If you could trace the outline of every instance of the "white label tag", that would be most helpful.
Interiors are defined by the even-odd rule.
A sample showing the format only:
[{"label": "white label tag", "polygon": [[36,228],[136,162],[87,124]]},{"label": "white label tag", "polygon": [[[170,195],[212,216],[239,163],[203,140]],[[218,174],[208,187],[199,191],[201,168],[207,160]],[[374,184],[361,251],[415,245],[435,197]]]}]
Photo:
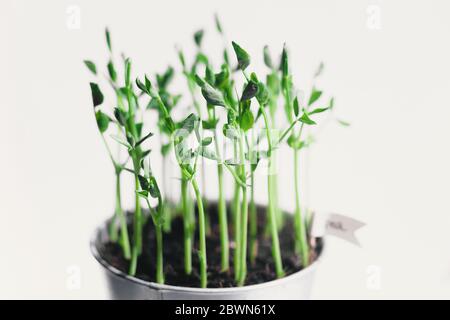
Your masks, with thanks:
[{"label": "white label tag", "polygon": [[311,232],[313,236],[318,236],[331,235],[340,238],[356,245],[359,246],[361,245],[355,235],[356,230],[360,229],[362,227],[366,224],[362,222],[347,216],[332,213],[327,215],[326,217],[319,217],[316,214]]}]

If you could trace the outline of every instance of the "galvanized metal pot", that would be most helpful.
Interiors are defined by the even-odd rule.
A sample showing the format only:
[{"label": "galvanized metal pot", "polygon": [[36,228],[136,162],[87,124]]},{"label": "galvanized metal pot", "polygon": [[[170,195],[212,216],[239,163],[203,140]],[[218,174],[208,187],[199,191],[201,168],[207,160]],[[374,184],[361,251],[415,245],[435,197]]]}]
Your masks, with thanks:
[{"label": "galvanized metal pot", "polygon": [[298,272],[277,280],[270,281],[262,284],[231,288],[193,288],[159,284],[142,280],[128,275],[112,266],[102,258],[98,248],[108,239],[107,224],[97,229],[92,237],[90,245],[92,253],[96,259],[101,265],[107,280],[110,291],[110,296],[112,299],[163,300],[270,300],[274,299],[297,300],[302,300],[309,299],[314,277],[318,263],[317,259],[308,267]]}]

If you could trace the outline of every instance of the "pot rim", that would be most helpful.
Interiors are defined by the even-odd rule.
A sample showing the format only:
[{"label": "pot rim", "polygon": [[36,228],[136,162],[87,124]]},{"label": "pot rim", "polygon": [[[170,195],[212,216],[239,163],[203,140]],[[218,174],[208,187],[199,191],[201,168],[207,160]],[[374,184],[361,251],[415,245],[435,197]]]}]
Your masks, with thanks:
[{"label": "pot rim", "polygon": [[161,291],[189,292],[202,293],[228,293],[249,291],[251,290],[268,288],[274,286],[281,285],[282,283],[290,281],[297,278],[304,277],[315,270],[323,254],[324,246],[324,238],[318,238],[321,242],[321,248],[317,257],[314,262],[301,270],[281,278],[257,284],[247,285],[240,287],[214,288],[209,288],[187,287],[164,284],[160,284],[153,282],[143,280],[125,273],[108,263],[101,255],[97,248],[96,244],[98,236],[107,225],[105,221],[101,226],[97,227],[91,237],[90,244],[90,250],[96,260],[109,272],[116,277],[128,280],[135,284],[156,290]]}]

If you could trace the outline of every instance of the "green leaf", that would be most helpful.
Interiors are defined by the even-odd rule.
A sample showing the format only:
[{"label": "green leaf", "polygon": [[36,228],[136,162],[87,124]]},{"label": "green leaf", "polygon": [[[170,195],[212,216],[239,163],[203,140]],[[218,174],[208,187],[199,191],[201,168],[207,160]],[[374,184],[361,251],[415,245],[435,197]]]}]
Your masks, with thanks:
[{"label": "green leaf", "polygon": [[242,130],[246,131],[253,127],[254,122],[254,118],[253,114],[250,109],[246,109],[243,113],[240,118],[240,126]]},{"label": "green leaf", "polygon": [[313,89],[309,99],[308,106],[310,106],[320,98],[322,94],[322,91],[318,90],[314,88]]},{"label": "green leaf", "polygon": [[215,87],[219,88],[223,88],[224,87],[228,84],[230,75],[229,70],[227,65],[223,65],[222,68],[221,72],[216,74],[215,77]]},{"label": "green leaf", "polygon": [[225,106],[225,104],[223,96],[221,92],[213,87],[209,84],[205,82],[201,90],[203,96],[207,102],[208,103],[215,106]]},{"label": "green leaf", "polygon": [[268,103],[269,99],[269,93],[267,89],[267,88],[263,82],[259,82],[258,84],[258,88],[257,92],[256,97],[259,103],[264,106],[265,105]]},{"label": "green leaf", "polygon": [[198,30],[198,31],[194,33],[194,40],[197,46],[200,47],[201,47],[201,45],[204,33],[204,30]]},{"label": "green leaf", "polygon": [[268,46],[266,46],[268,45],[264,46],[263,51],[264,58],[264,62],[267,67],[271,69],[274,69],[274,67],[270,54]]},{"label": "green leaf", "polygon": [[96,115],[96,119],[97,125],[101,133],[103,133],[107,130],[109,125],[110,119],[107,115],[100,110],[98,110],[95,115]]},{"label": "green leaf", "polygon": [[288,55],[287,50],[285,45],[284,44],[281,58],[280,69],[282,72],[283,76],[287,76],[289,72],[288,59]]},{"label": "green leaf", "polygon": [[205,138],[201,141],[201,145],[204,146],[209,146],[207,145],[211,144],[212,140],[212,137],[207,137]]},{"label": "green leaf", "polygon": [[219,120],[217,117],[216,119],[212,119],[208,121],[204,120],[202,122],[202,128],[208,130],[210,130],[215,129]]},{"label": "green leaf", "polygon": [[150,94],[152,87],[151,81],[148,78],[146,74],[144,77],[145,85],[145,87]]},{"label": "green leaf", "polygon": [[206,55],[200,52],[198,53],[197,54],[195,59],[194,72],[195,70],[195,69],[198,64],[202,64],[206,66],[209,64],[208,59]]},{"label": "green leaf", "polygon": [[223,131],[224,136],[230,139],[237,139],[239,138],[239,134],[237,129],[233,127],[228,124],[224,124],[223,128],[222,132]]},{"label": "green leaf", "polygon": [[[135,171],[131,169],[124,167],[122,167],[122,169],[134,175],[135,173]],[[112,135],[111,137],[113,137]]]},{"label": "green leaf", "polygon": [[331,108],[328,107],[324,108],[317,108],[309,112],[309,115],[320,113],[324,112],[330,109]]},{"label": "green leaf", "polygon": [[94,108],[99,105],[103,103],[104,97],[99,87],[96,83],[91,82],[90,85],[92,97],[93,104]]},{"label": "green leaf", "polygon": [[196,74],[195,73],[194,79],[197,85],[201,87],[203,87],[204,86],[206,82],[200,77]]},{"label": "green leaf", "polygon": [[227,49],[225,48],[223,51],[223,57],[224,61],[228,66],[230,63]]},{"label": "green leaf", "polygon": [[299,113],[299,106],[298,97],[295,97],[294,101],[293,102],[293,107],[295,116],[297,117]]},{"label": "green leaf", "polygon": [[151,152],[150,148],[149,150],[146,150],[141,153],[141,156],[142,160],[146,157],[151,153]]},{"label": "green leaf", "polygon": [[193,153],[192,149],[187,147],[186,143],[183,141],[175,145],[175,150],[177,157],[178,162],[179,160],[179,164],[188,164],[192,158],[192,157],[196,155]]},{"label": "green leaf", "polygon": [[142,133],[143,125],[143,123],[141,122],[139,122],[135,124],[136,129],[137,133],[137,136],[140,137]]},{"label": "green leaf", "polygon": [[303,140],[298,139],[293,135],[292,135],[288,138],[287,142],[290,147],[296,150],[299,150],[307,145],[306,144]]},{"label": "green leaf", "polygon": [[186,137],[194,131],[196,124],[197,120],[198,122],[198,118],[195,114],[191,113],[188,117],[186,117],[183,121],[179,123],[178,129],[175,136],[176,138],[180,138],[182,139]]},{"label": "green leaf", "polygon": [[139,146],[140,145],[146,140],[152,136],[153,136],[153,133],[149,132],[151,133],[149,133],[138,141],[137,143],[136,141],[135,147]]},{"label": "green leaf", "polygon": [[217,154],[212,150],[209,149],[204,146],[200,146],[197,151],[198,151],[199,154],[205,158],[212,160],[218,160]]},{"label": "green leaf", "polygon": [[167,155],[169,152],[171,148],[171,143],[166,143],[168,144],[163,144],[161,147],[161,153],[163,157]]},{"label": "green leaf", "polygon": [[105,34],[106,38],[107,46],[110,52],[112,51],[112,47],[111,42],[110,33],[107,27],[105,30]]},{"label": "green leaf", "polygon": [[150,185],[150,184],[146,177],[142,176],[143,175],[138,175],[139,184],[140,184],[142,190],[147,191],[149,191]]},{"label": "green leaf", "polygon": [[149,189],[150,195],[154,198],[159,198],[161,195],[160,190],[157,183],[156,178],[153,176],[151,176],[149,180]]},{"label": "green leaf", "polygon": [[[128,144],[129,143],[125,141],[120,137],[115,135],[111,135],[111,138],[114,140],[118,143],[124,146],[129,149],[132,147]],[[125,168],[128,172],[129,170]]]},{"label": "green leaf", "polygon": [[316,124],[313,120],[309,118],[308,114],[305,111],[302,116],[299,119],[300,122],[310,125],[314,125]]},{"label": "green leaf", "polygon": [[145,199],[148,199],[148,195],[149,195],[148,191],[142,190],[140,191],[136,191],[136,194],[141,197]]},{"label": "green leaf", "polygon": [[221,34],[223,34],[223,30],[221,25],[217,12],[214,16],[215,20],[215,24],[217,31]]},{"label": "green leaf", "polygon": [[181,64],[183,68],[183,70],[186,66],[185,58],[183,53],[182,50],[178,50],[178,56]]},{"label": "green leaf", "polygon": [[244,70],[249,66],[250,62],[250,58],[249,54],[236,43],[233,41],[232,40],[232,45],[236,55],[238,62],[238,68],[242,70]]},{"label": "green leaf", "polygon": [[213,71],[211,69],[209,65],[207,65],[205,71],[205,79],[210,85],[214,85],[215,83],[215,75]]},{"label": "green leaf", "polygon": [[114,66],[112,62],[113,61],[109,61],[108,65],[107,66],[108,72],[110,77],[113,82],[115,82],[117,79],[117,74]]},{"label": "green leaf", "polygon": [[194,130],[196,123],[198,120],[198,116],[192,113],[186,117],[180,124],[180,127],[186,129],[190,133]]},{"label": "green leaf", "polygon": [[96,66],[92,61],[88,60],[84,60],[84,63],[89,70],[95,75],[97,74],[97,71]]},{"label": "green leaf", "polygon": [[125,84],[127,88],[130,86],[131,82],[131,61],[128,57],[125,61]]},{"label": "green leaf", "polygon": [[169,66],[163,75],[156,75],[158,87],[160,90],[165,90],[170,82],[173,78],[174,74],[174,69],[170,66]]},{"label": "green leaf", "polygon": [[128,89],[125,87],[120,87],[118,90],[120,94],[124,97],[126,97],[128,93]]},{"label": "green leaf", "polygon": [[115,108],[114,111],[114,115],[116,119],[121,126],[125,126],[126,125],[127,117],[124,111],[118,108]]},{"label": "green leaf", "polygon": [[250,80],[245,87],[241,97],[241,101],[249,100],[250,99],[256,96],[256,95],[258,91],[258,84],[252,80]]},{"label": "green leaf", "polygon": [[146,86],[138,79],[140,78],[136,78],[136,81],[135,81],[138,88],[142,91],[146,93],[150,93],[147,90]]}]

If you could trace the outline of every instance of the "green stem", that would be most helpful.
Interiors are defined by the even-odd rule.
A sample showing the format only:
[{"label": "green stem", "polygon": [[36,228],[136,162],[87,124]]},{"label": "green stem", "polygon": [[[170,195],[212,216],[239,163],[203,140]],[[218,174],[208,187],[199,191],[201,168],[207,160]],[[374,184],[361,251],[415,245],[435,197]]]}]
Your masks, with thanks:
[{"label": "green stem", "polygon": [[[219,226],[220,232],[221,254],[221,270],[226,272],[229,268],[229,246],[228,225],[227,216],[226,201],[224,191],[223,171],[224,171],[222,163],[218,163],[217,167],[218,175],[218,186],[219,190],[218,209]],[[217,135],[216,131],[214,132],[215,138],[215,145],[216,153],[220,159],[220,154],[219,145],[217,139]]]},{"label": "green stem", "polygon": [[[131,261],[129,272],[129,274],[134,276],[136,273],[137,263],[137,259],[141,252],[142,248],[142,215],[140,201],[139,197],[136,193],[135,199],[135,203],[134,226],[134,240],[132,252]],[[135,175],[135,190],[139,190],[140,187],[138,177],[139,176]],[[136,171],[138,167],[135,166]]]},{"label": "green stem", "polygon": [[157,283],[163,284],[164,282],[163,261],[163,240],[162,227],[159,223],[155,226],[156,232],[157,256],[156,257],[156,279]]},{"label": "green stem", "polygon": [[229,268],[229,246],[228,225],[227,216],[226,201],[224,193],[223,178],[223,165],[219,164],[217,167],[218,171],[219,195],[219,207],[219,225],[220,231],[221,253],[221,263],[222,271],[227,271]]},{"label": "green stem", "polygon": [[134,276],[136,273],[137,266],[138,250],[136,245],[134,244],[132,248],[130,265],[129,268],[129,275]]},{"label": "green stem", "polygon": [[164,215],[163,230],[165,233],[169,233],[171,232],[172,218],[172,210],[171,205],[169,202],[165,201],[163,206],[164,208]]},{"label": "green stem", "polygon": [[116,207],[115,212],[111,219],[109,223],[109,229],[108,234],[109,232],[109,238],[111,242],[116,243],[118,239],[118,227],[116,222],[118,217],[118,212]]},{"label": "green stem", "polygon": [[[274,205],[276,209],[277,223],[278,232],[279,231],[281,231],[284,225],[284,214],[279,205],[278,188],[278,175],[273,168],[272,171],[273,172],[272,187],[271,185],[274,202]],[[274,160],[272,164],[275,169],[277,167],[276,160],[276,156],[274,156],[273,160]]]},{"label": "green stem", "polygon": [[[233,262],[235,279],[237,282],[240,272],[240,251],[241,247],[240,244],[241,222],[241,215],[240,196],[241,188],[235,180],[234,190],[233,203],[233,209],[234,241],[235,243],[234,258]],[[240,168],[236,167],[235,172],[236,176],[240,176]],[[235,141],[234,143],[235,159],[237,154],[237,145]]]},{"label": "green stem", "polygon": [[[247,241],[248,219],[248,214],[247,191],[247,186],[243,187],[242,186],[241,219],[240,250],[239,249],[240,256],[239,261],[240,265],[239,269],[238,284],[240,286],[244,285],[245,280],[247,272]],[[240,159],[241,163],[240,167],[241,175],[241,179],[245,181],[246,174],[245,161],[244,137],[244,133],[241,131],[240,137],[240,141],[239,145],[240,151]]]},{"label": "green stem", "polygon": [[146,201],[155,228],[156,240],[156,282],[162,284],[164,283],[163,252],[163,239],[162,220],[164,213],[163,201],[161,196],[158,197],[158,203],[157,212],[152,208],[147,197]]},{"label": "green stem", "polygon": [[192,271],[192,236],[190,220],[191,211],[190,206],[188,199],[188,181],[182,177],[181,186],[181,191],[182,205],[183,217],[184,239],[184,259],[185,273],[190,275]]},{"label": "green stem", "polygon": [[[273,201],[271,189],[269,187],[269,219],[270,229],[272,240],[272,255],[274,259],[275,266],[277,277],[279,278],[284,276],[284,272],[282,264],[281,254],[280,249],[278,233],[276,218],[276,209],[274,206],[274,201]],[[268,177],[268,184],[271,185],[273,176],[269,174]]]},{"label": "green stem", "polygon": [[[118,238],[118,227],[116,222],[118,217],[117,214],[117,206],[115,212],[115,213],[111,219],[109,226],[109,237],[112,242],[117,242]],[[117,173],[117,171],[118,165],[116,162],[113,156],[110,148],[103,134],[99,131],[103,142],[106,148],[110,158],[114,166]],[[117,181],[117,174],[116,172],[116,179]],[[95,110],[94,113],[95,115]]]},{"label": "green stem", "polygon": [[302,263],[305,268],[309,263],[309,251],[307,238],[305,226],[305,222],[303,220],[301,212],[299,182],[299,150],[294,150],[294,160],[295,190],[296,200],[295,221],[296,243],[296,247],[297,253],[301,253]]},{"label": "green stem", "polygon": [[268,198],[269,202],[268,209],[268,222],[270,226],[270,230],[272,241],[272,255],[274,260],[277,277],[279,278],[284,276],[284,272],[282,264],[278,233],[276,214],[276,210],[275,203],[273,197],[273,187],[272,189],[274,175],[272,173],[273,165],[272,142],[272,138],[270,132],[270,128],[267,115],[264,106],[260,105],[260,109],[262,112],[266,128],[266,131],[270,154],[268,160]]},{"label": "green stem", "polygon": [[122,208],[121,201],[121,189],[120,172],[116,172],[116,214],[119,219],[120,223],[121,233],[120,232],[121,238],[121,244],[123,251],[125,259],[129,260],[131,257],[131,251],[126,218]]},{"label": "green stem", "polygon": [[254,173],[252,170],[251,175],[251,188],[250,211],[249,225],[250,231],[250,260],[253,265],[254,265],[257,254],[257,215],[255,202],[254,197]]},{"label": "green stem", "polygon": [[[164,220],[163,231],[167,233],[169,233],[171,230],[172,214],[170,205],[170,201],[165,200],[168,198],[165,198],[163,202]],[[164,190],[164,194],[170,194],[167,190],[167,156],[164,155],[162,158],[162,184],[163,182],[162,189]],[[161,144],[163,143],[161,138]]]},{"label": "green stem", "polygon": [[202,199],[198,186],[197,181],[192,177],[191,183],[193,187],[196,197],[198,210],[199,232],[199,245],[200,279],[201,279],[200,283],[202,288],[207,288],[207,266],[206,243],[206,235],[205,216]]}]

